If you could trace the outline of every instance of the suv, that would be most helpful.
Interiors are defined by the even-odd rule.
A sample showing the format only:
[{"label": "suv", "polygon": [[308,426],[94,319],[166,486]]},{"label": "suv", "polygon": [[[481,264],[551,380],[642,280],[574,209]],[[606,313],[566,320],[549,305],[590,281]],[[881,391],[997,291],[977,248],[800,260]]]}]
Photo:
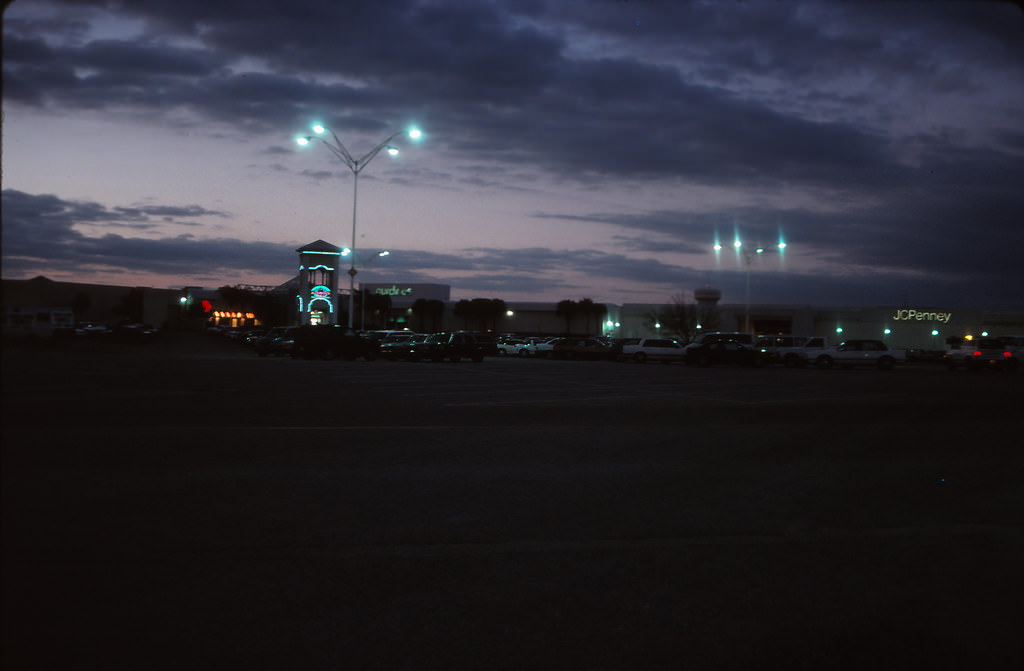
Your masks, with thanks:
[{"label": "suv", "polygon": [[496,339],[492,334],[475,332],[434,333],[422,341],[410,343],[405,355],[409,360],[429,359],[433,361],[440,361],[446,359],[456,362],[464,358],[468,358],[474,362],[480,363],[486,356],[496,356],[498,352]]},{"label": "suv", "polygon": [[1018,365],[1018,359],[1010,346],[1006,345],[999,339],[992,338],[972,340],[955,338],[947,340],[947,349],[943,358],[947,366],[952,370],[961,366],[969,370],[984,369],[999,369],[1014,371]]},{"label": "suv", "polygon": [[355,360],[358,356],[370,361],[376,359],[380,348],[379,343],[359,335],[354,331],[338,325],[306,325],[298,328],[294,333],[291,354],[293,358],[334,360],[339,357],[348,360]]},{"label": "suv", "polygon": [[1024,357],[1024,335],[1003,335],[996,338],[1001,344],[1011,350],[1017,359]]}]

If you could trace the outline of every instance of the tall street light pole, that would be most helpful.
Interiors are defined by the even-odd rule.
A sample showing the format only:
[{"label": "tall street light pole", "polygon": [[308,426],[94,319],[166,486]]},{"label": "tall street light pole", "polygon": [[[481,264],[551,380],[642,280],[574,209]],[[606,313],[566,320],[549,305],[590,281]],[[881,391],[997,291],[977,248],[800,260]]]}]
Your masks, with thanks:
[{"label": "tall street light pole", "polygon": [[[753,248],[748,247],[744,249],[744,244],[741,240],[737,239],[733,242],[733,246],[737,254],[744,260],[745,266],[745,295],[744,328],[744,333],[751,333],[750,306],[750,288],[751,266],[752,262],[759,256],[764,254],[769,250],[759,245]],[[781,254],[785,249],[788,244],[781,240],[776,246],[777,251]],[[716,253],[721,252],[722,246],[720,243],[716,242],[713,247]]]},{"label": "tall street light pole", "polygon": [[[360,330],[365,332],[365,314],[367,298],[366,290],[362,290],[360,300]],[[391,254],[390,250],[382,250],[377,252],[368,261],[362,262],[364,266],[368,265],[371,261],[388,256]],[[354,257],[356,253],[354,249],[346,249],[342,251],[342,255],[345,256],[350,254]]]},{"label": "tall street light pole", "polygon": [[[300,137],[295,141],[302,146],[306,146],[314,139],[319,141],[325,146],[348,167],[353,174],[353,194],[351,251],[356,249],[358,179],[363,169],[383,150],[393,157],[400,151],[389,143],[400,135],[405,135],[413,141],[422,138],[422,132],[415,128],[405,131],[397,131],[378,144],[361,158],[354,158],[333,131],[322,124],[313,124],[312,129],[317,135]],[[355,297],[354,289],[357,272],[355,265],[355,253],[350,253],[350,266],[347,272],[350,279],[348,322],[349,330],[354,328]],[[330,138],[326,139],[322,136],[329,133]]]}]

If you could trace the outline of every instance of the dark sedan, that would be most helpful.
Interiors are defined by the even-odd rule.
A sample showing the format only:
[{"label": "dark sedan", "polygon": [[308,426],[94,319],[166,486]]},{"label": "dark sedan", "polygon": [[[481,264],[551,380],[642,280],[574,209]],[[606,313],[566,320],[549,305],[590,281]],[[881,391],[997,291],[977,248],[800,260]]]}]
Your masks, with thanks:
[{"label": "dark sedan", "polygon": [[273,356],[286,356],[290,355],[294,344],[294,336],[299,327],[273,327],[265,335],[255,341],[254,346],[255,351],[260,357]]},{"label": "dark sedan", "polygon": [[612,358],[613,350],[608,344],[595,338],[565,338],[555,343],[550,353],[551,358],[562,359],[607,359]]},{"label": "dark sedan", "polygon": [[294,333],[291,354],[293,358],[332,360],[338,358],[353,360],[359,357],[369,360],[377,359],[380,347],[378,342],[361,336],[351,330],[339,325],[306,325],[298,328]]},{"label": "dark sedan", "polygon": [[770,356],[763,348],[733,340],[724,339],[712,342],[688,345],[685,351],[684,359],[687,364],[705,367],[720,364],[726,364],[762,367],[769,363]]}]

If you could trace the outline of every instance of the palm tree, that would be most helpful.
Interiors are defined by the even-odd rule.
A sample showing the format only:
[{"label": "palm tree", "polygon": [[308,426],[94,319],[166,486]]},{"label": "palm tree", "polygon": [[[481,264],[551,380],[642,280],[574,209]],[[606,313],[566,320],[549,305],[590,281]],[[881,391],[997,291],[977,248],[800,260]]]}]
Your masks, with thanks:
[{"label": "palm tree", "polygon": [[576,301],[568,299],[559,302],[556,307],[556,314],[561,317],[565,318],[566,324],[565,334],[568,335],[571,333],[571,323],[572,319],[578,311],[579,305]]},{"label": "palm tree", "polygon": [[[417,319],[419,323],[419,330],[433,332],[437,330],[438,323],[443,316],[445,306],[443,301],[436,299],[428,299],[420,298],[415,301],[411,308],[414,315]],[[430,326],[427,325],[429,321]]]},{"label": "palm tree", "polygon": [[463,327],[468,329],[468,322],[474,315],[474,307],[470,300],[462,299],[456,303],[453,310],[453,314],[463,320]]},{"label": "palm tree", "polygon": [[427,299],[419,298],[412,305],[410,309],[413,315],[416,319],[419,325],[418,331],[426,331],[426,309]]},{"label": "palm tree", "polygon": [[601,331],[600,326],[600,322],[607,313],[607,307],[603,304],[594,303],[591,298],[583,298],[578,302],[577,307],[578,312],[585,317],[588,331],[590,328],[590,319],[592,316],[595,320],[595,328],[593,332],[599,334]]},{"label": "palm tree", "polygon": [[380,328],[383,320],[383,326],[386,327],[390,315],[391,305],[391,297],[387,295],[383,295],[372,292],[367,289],[363,289],[357,294],[359,298],[360,317],[359,322],[361,330],[366,330],[366,324],[367,318],[375,328]]},{"label": "palm tree", "polygon": [[501,299],[488,299],[477,298],[470,300],[461,300],[456,303],[453,313],[464,320],[464,326],[468,327],[469,322],[473,321],[479,324],[481,330],[488,330],[490,322],[490,328],[495,328],[497,321],[506,311],[506,303]]},{"label": "palm tree", "polygon": [[436,299],[428,299],[426,305],[426,313],[430,320],[430,331],[437,331],[444,315],[445,308],[445,304],[442,300]]}]

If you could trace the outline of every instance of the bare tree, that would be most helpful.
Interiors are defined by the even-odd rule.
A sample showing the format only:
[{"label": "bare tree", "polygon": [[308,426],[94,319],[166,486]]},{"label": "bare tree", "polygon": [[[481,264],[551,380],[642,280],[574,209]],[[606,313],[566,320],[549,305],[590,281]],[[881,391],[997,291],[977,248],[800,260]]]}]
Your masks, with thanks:
[{"label": "bare tree", "polygon": [[707,308],[701,307],[694,303],[687,303],[684,294],[680,293],[672,297],[672,305],[650,313],[646,317],[646,327],[651,330],[657,330],[661,333],[677,337],[687,341],[694,341],[698,335],[698,331],[704,332],[716,330],[720,324],[717,309],[713,307]]}]

